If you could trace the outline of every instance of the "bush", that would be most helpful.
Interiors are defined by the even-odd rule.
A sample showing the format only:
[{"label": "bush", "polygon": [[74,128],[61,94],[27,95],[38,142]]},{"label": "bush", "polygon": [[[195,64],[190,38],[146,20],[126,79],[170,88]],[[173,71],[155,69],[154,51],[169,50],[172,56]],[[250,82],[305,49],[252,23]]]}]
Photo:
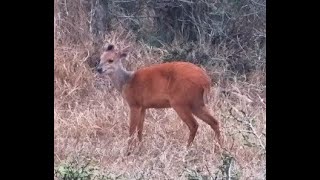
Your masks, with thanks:
[{"label": "bush", "polygon": [[[184,59],[205,65],[212,64],[220,64],[213,61],[217,54],[207,52],[217,51],[225,53],[224,64],[226,68],[240,75],[263,69],[265,61],[265,27],[266,23],[265,12],[266,0],[258,0],[254,1],[250,0],[203,0],[199,1],[195,0],[185,1],[174,0],[138,1],[110,1],[94,0],[90,3],[83,1],[77,2],[56,0],[55,17],[56,26],[55,35],[58,43],[76,43],[85,44],[90,41],[94,47],[95,51],[102,46],[104,40],[103,36],[113,30],[121,27],[131,31],[136,34],[137,41],[143,41],[152,46],[159,47],[163,46],[171,51],[169,56],[165,57],[166,62],[172,59]],[[173,44],[180,44],[179,50],[170,50],[169,47]],[[184,49],[183,44],[190,44],[194,44],[192,48],[188,47]],[[192,57],[188,54],[198,54]]]}]

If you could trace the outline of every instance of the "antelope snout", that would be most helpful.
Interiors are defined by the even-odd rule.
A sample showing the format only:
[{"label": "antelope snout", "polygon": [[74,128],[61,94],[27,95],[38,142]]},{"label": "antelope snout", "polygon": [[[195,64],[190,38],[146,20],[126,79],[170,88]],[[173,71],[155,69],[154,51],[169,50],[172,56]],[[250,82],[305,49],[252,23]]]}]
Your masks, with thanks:
[{"label": "antelope snout", "polygon": [[101,75],[102,71],[102,68],[101,67],[97,67],[98,74],[99,72]]},{"label": "antelope snout", "polygon": [[96,71],[100,74],[104,73],[103,72],[103,67],[102,69],[100,62],[96,67]]}]

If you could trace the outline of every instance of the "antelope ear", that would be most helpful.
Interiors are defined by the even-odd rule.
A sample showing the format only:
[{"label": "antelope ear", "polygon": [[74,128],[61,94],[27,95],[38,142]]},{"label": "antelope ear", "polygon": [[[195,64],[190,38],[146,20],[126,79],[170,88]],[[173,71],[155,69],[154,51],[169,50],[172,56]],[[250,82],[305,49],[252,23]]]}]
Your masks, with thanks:
[{"label": "antelope ear", "polygon": [[130,49],[131,48],[127,47],[126,48],[122,50],[120,54],[120,58],[124,58],[127,57],[128,52],[129,54]]},{"label": "antelope ear", "polygon": [[120,54],[120,58],[124,58],[127,57],[127,53],[125,52]]},{"label": "antelope ear", "polygon": [[111,44],[107,46],[104,46],[104,51],[110,51],[114,49],[114,45]]}]

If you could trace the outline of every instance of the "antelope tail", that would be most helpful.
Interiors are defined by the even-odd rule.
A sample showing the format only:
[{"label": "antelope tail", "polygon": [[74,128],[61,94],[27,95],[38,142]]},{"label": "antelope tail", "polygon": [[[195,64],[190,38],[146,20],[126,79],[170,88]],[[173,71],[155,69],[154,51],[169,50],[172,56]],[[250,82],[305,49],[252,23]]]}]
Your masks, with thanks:
[{"label": "antelope tail", "polygon": [[210,91],[209,87],[204,87],[203,99],[205,104],[207,104],[209,100],[208,101],[209,89]]}]

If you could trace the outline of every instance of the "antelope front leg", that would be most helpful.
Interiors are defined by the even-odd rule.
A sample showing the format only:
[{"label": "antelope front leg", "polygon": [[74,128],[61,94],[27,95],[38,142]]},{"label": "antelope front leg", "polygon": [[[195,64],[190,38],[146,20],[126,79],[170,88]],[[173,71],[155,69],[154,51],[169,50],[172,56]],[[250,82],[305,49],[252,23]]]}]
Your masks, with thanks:
[{"label": "antelope front leg", "polygon": [[138,138],[141,143],[142,140],[142,135],[143,127],[145,116],[146,109],[144,108],[142,108],[141,111],[139,122],[137,126],[138,134]]},{"label": "antelope front leg", "polygon": [[134,136],[136,130],[139,123],[139,121],[141,117],[141,108],[139,107],[130,107],[130,116],[129,131],[129,135],[128,146],[127,155],[130,155],[131,151],[131,148],[133,144]]}]

